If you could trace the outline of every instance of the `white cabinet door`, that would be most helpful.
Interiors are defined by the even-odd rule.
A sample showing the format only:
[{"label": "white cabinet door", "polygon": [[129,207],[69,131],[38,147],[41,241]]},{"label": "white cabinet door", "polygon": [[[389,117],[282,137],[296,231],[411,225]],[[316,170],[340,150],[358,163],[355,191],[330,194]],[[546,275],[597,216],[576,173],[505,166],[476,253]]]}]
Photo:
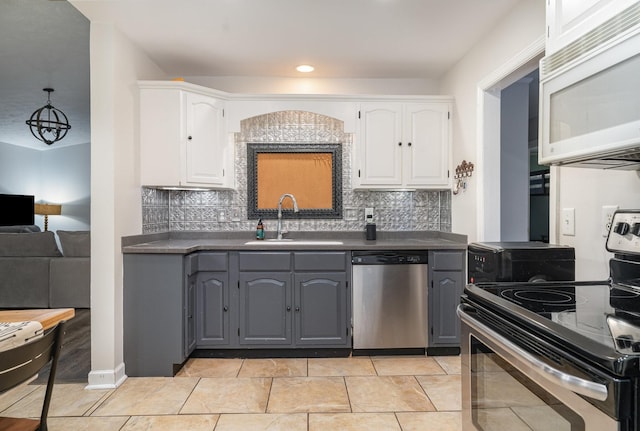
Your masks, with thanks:
[{"label": "white cabinet door", "polygon": [[547,39],[545,55],[549,55],[565,47],[572,42],[637,2],[637,0],[548,0],[547,7]]},{"label": "white cabinet door", "polygon": [[382,102],[361,105],[359,131],[356,138],[356,147],[354,153],[354,182],[356,188],[376,189],[411,188],[444,188],[451,187],[448,176],[450,147],[449,134],[449,103],[409,103]]},{"label": "white cabinet door", "polygon": [[140,145],[141,185],[146,186],[169,187],[203,187],[215,189],[234,188],[234,160],[233,143],[226,138],[224,118],[224,101],[190,89],[187,84],[175,82],[155,82],[151,85],[142,83],[140,90]]},{"label": "white cabinet door", "polygon": [[404,129],[403,156],[403,167],[404,185],[412,187],[428,186],[441,187],[449,187],[449,104],[421,103],[421,104],[405,104],[403,117]]},{"label": "white cabinet door", "polygon": [[186,122],[187,126],[185,152],[185,183],[190,184],[225,185],[225,157],[226,143],[224,139],[224,108],[222,102],[214,98],[192,93],[186,93]]},{"label": "white cabinet door", "polygon": [[383,185],[387,186],[391,185],[402,186],[402,105],[397,103],[382,103],[380,104],[366,104],[361,106],[360,113],[360,131],[357,140],[359,164],[356,164],[358,170],[356,174],[359,184],[363,186]]}]

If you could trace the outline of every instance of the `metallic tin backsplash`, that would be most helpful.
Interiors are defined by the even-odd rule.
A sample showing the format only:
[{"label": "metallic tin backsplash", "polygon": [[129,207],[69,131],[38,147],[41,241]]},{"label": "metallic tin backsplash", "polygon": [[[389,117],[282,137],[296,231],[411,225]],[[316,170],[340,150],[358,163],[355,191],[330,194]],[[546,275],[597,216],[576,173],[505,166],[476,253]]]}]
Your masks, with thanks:
[{"label": "metallic tin backsplash", "polygon": [[[392,231],[451,231],[451,194],[450,190],[440,191],[361,191],[352,189],[352,164],[351,157],[352,135],[343,133],[343,122],[333,118],[305,111],[281,111],[250,118],[241,122],[241,132],[235,134],[235,181],[236,189],[231,191],[164,190],[142,187],[142,200],[143,233],[154,233],[170,231],[253,231],[258,220],[247,220],[247,161],[246,142],[267,143],[322,143],[343,142],[343,219],[299,219],[284,217],[284,228],[290,231],[355,231],[364,230],[364,207],[374,207],[377,230]],[[276,220],[264,220],[265,232],[276,231]]]}]

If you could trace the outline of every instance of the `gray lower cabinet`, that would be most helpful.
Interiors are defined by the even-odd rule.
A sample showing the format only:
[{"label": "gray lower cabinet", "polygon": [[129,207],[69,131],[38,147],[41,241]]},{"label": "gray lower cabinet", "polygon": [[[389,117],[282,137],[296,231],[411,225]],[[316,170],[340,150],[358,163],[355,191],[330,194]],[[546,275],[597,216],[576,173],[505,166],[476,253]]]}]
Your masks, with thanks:
[{"label": "gray lower cabinet", "polygon": [[262,347],[350,348],[349,328],[350,308],[348,285],[347,256],[346,252],[240,252],[239,257],[239,323],[240,345]]},{"label": "gray lower cabinet", "polygon": [[195,253],[197,265],[196,298],[195,316],[196,324],[196,347],[223,346],[231,344],[234,338],[231,329],[232,298],[229,282],[229,260],[227,252],[201,252]]},{"label": "gray lower cabinet", "polygon": [[287,272],[241,272],[239,278],[240,282],[239,331],[241,345],[267,346],[280,345],[292,345],[291,309],[291,274]]},{"label": "gray lower cabinet", "polygon": [[196,315],[197,323],[196,327],[197,337],[197,343],[198,347],[229,345],[231,343],[230,300],[230,291],[227,272],[217,272],[206,271],[197,273],[197,292],[196,307],[197,311]]},{"label": "gray lower cabinet", "polygon": [[299,273],[295,274],[295,304],[294,308],[295,332],[295,344],[300,346],[309,345],[319,346],[326,345],[336,345],[347,346],[348,342],[347,309],[347,279],[345,273]]},{"label": "gray lower cabinet", "polygon": [[194,293],[194,275],[198,270],[192,265],[193,255],[169,254],[125,254],[123,263],[124,267],[123,292],[123,323],[125,373],[129,376],[173,376],[189,355],[195,345],[193,320],[195,300]]},{"label": "gray lower cabinet", "polygon": [[428,344],[430,348],[439,347],[460,347],[460,322],[455,310],[460,302],[460,296],[463,290],[465,277],[464,271],[465,257],[464,251],[455,250],[453,251],[433,251],[429,253],[430,279],[429,300],[429,340]]}]

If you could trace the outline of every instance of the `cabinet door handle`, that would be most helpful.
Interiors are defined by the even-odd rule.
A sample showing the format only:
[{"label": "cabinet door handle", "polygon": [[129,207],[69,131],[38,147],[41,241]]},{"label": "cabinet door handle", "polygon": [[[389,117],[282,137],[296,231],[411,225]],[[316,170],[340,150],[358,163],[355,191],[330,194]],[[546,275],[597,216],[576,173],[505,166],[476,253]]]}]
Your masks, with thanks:
[{"label": "cabinet door handle", "polygon": [[300,307],[298,305],[295,309],[296,312],[299,312],[300,311]]},{"label": "cabinet door handle", "polygon": [[398,142],[398,146],[402,146],[402,142]]},{"label": "cabinet door handle", "polygon": [[412,146],[412,143],[410,142],[409,141],[407,145],[410,147]]},{"label": "cabinet door handle", "polygon": [[192,136],[188,136],[188,138],[187,138],[189,141],[192,140]]},{"label": "cabinet door handle", "polygon": [[291,306],[287,306],[286,309],[287,311],[291,311]]},{"label": "cabinet door handle", "polygon": [[223,309],[226,313],[228,311],[228,307],[226,306],[224,306]]}]

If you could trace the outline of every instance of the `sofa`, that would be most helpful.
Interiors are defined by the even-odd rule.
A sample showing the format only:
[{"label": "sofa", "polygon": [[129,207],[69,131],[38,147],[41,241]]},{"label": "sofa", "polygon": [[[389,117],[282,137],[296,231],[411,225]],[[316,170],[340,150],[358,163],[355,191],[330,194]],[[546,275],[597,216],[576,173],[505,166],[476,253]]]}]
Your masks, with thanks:
[{"label": "sofa", "polygon": [[60,247],[56,241],[55,235],[52,231],[40,232],[38,226],[27,226],[23,227],[0,227],[0,308],[90,308],[90,231],[57,231]]}]

